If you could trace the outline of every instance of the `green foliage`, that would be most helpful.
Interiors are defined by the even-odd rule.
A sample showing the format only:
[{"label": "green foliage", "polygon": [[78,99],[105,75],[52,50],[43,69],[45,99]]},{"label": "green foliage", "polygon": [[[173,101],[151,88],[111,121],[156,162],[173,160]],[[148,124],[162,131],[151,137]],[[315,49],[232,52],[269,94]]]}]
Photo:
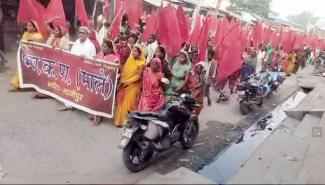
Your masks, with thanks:
[{"label": "green foliage", "polygon": [[230,0],[231,5],[226,9],[230,11],[242,10],[254,14],[258,15],[262,17],[268,17],[268,16],[271,11],[270,6],[272,0]]}]

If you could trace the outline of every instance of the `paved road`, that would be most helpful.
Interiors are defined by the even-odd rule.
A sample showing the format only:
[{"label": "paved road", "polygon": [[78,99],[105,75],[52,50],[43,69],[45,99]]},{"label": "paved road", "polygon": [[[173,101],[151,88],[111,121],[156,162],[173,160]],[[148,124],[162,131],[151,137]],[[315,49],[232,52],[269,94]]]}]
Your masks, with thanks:
[{"label": "paved road", "polygon": [[[9,92],[10,87],[9,82],[10,77],[15,73],[15,53],[12,52],[6,55],[10,61],[6,70],[0,72],[0,165],[2,168],[2,173],[8,173],[2,180],[2,183],[119,183],[135,183],[148,176],[156,170],[158,164],[154,164],[150,167],[142,172],[134,174],[129,172],[123,165],[121,157],[121,151],[117,147],[120,137],[119,129],[112,125],[111,120],[106,120],[105,123],[99,126],[93,126],[87,118],[88,114],[78,111],[59,112],[58,109],[62,104],[53,99],[40,100],[36,100],[32,98],[35,92]],[[214,103],[211,107],[205,107],[200,118],[201,131],[207,128],[207,122],[212,121],[235,125],[245,118],[240,114],[235,94],[228,104],[218,104]],[[268,108],[271,109],[274,103],[279,103],[286,97],[296,89],[294,78],[286,80],[285,88],[280,89],[279,95],[272,97],[268,104]],[[216,98],[215,92],[212,97]]]}]

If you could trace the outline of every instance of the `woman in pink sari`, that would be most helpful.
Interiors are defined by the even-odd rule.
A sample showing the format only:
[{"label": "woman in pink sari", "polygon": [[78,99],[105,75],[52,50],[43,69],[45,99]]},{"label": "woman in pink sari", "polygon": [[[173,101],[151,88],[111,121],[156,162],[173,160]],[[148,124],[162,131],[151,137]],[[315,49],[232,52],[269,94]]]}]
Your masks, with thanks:
[{"label": "woman in pink sari", "polygon": [[102,44],[102,48],[100,52],[98,53],[96,57],[104,60],[116,63],[119,63],[120,59],[119,54],[118,54],[116,49],[112,41],[110,40],[104,40]]},{"label": "woman in pink sari", "polygon": [[150,61],[150,66],[145,68],[143,74],[143,80],[142,93],[138,106],[138,111],[143,112],[151,111],[156,112],[160,111],[165,102],[165,99],[163,90],[163,86],[161,80],[164,76],[162,72],[162,64],[160,59],[159,58],[155,58]]},{"label": "woman in pink sari", "polygon": [[[116,54],[116,50],[112,41],[108,40],[104,40],[102,44],[102,48],[100,52],[98,53],[96,57],[100,59],[102,59],[106,61],[117,63],[119,63],[119,56],[120,55]],[[94,123],[94,125],[99,125],[102,120],[102,117],[94,115],[90,115],[89,119],[93,121]]]}]

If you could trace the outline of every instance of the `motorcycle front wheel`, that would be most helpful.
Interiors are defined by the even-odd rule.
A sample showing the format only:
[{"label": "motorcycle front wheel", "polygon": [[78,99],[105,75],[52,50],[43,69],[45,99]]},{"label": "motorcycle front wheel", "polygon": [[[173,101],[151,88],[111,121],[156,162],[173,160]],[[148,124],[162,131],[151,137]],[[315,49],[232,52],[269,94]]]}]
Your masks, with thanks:
[{"label": "motorcycle front wheel", "polygon": [[256,105],[260,107],[262,106],[264,102],[263,103],[263,98],[259,98],[257,101]]},{"label": "motorcycle front wheel", "polygon": [[239,104],[240,108],[240,112],[244,115],[247,115],[250,111],[248,104],[247,105],[246,101],[240,101]]},{"label": "motorcycle front wheel", "polygon": [[193,120],[192,119],[192,123],[186,125],[182,133],[180,140],[181,146],[182,144],[183,149],[188,149],[192,147],[198,134],[199,130],[199,124],[197,119]]},{"label": "motorcycle front wheel", "polygon": [[125,166],[132,172],[138,172],[146,168],[149,164],[154,152],[153,149],[148,149],[148,152],[147,150],[145,155],[144,153],[145,153],[141,147],[139,146],[137,142],[131,141],[123,150],[123,161]]}]

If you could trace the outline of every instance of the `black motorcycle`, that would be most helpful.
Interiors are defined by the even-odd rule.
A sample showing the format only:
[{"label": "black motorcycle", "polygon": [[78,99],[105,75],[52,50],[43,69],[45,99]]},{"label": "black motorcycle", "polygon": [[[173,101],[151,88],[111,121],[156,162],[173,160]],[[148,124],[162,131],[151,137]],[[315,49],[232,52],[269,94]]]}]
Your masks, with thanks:
[{"label": "black motorcycle", "polygon": [[186,93],[181,94],[174,94],[172,99],[166,104],[161,112],[131,112],[128,116],[128,122],[129,128],[122,128],[122,139],[119,148],[123,148],[123,161],[125,165],[130,171],[135,172],[141,171],[148,166],[155,153],[159,153],[170,149],[175,143],[180,142],[180,143],[184,149],[191,148],[199,132],[199,127],[198,118],[192,114],[195,107],[199,106],[191,95]]},{"label": "black motorcycle", "polygon": [[259,78],[253,75],[252,75],[240,83],[237,87],[238,91],[238,99],[241,113],[244,115],[248,114],[250,111],[252,105],[254,104],[258,106],[262,106],[263,104],[263,97],[261,94],[262,88],[260,84],[258,84],[259,82]]}]

